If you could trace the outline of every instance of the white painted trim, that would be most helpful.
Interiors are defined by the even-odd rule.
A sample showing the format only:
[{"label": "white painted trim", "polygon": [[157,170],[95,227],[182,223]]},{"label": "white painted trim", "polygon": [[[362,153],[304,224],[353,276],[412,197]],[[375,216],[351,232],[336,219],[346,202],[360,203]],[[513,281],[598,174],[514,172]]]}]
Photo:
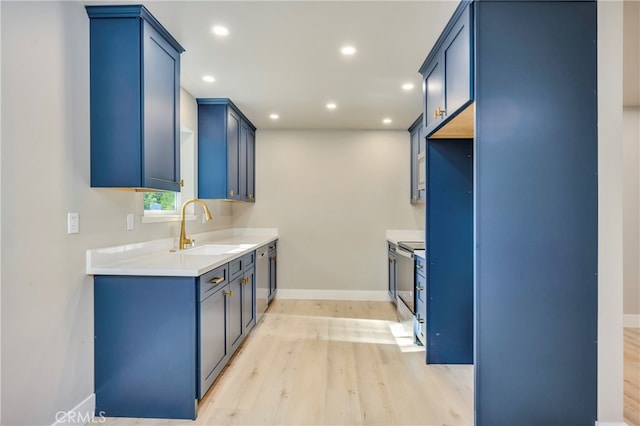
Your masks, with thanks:
[{"label": "white painted trim", "polygon": [[298,289],[277,289],[276,298],[281,299],[316,300],[333,300],[356,301],[390,301],[387,291],[359,290],[322,290],[318,289],[314,290]]},{"label": "white painted trim", "polygon": [[624,422],[602,422],[596,421],[595,424],[595,426],[626,426],[628,425]]},{"label": "white painted trim", "polygon": [[72,409],[67,411],[58,411],[55,415],[55,421],[51,426],[71,426],[86,425],[90,423],[102,423],[104,417],[102,416],[95,417],[96,400],[94,392]]},{"label": "white painted trim", "polygon": [[[181,222],[181,214],[172,214],[152,213],[145,213],[141,218],[141,223],[152,223],[175,222]],[[197,219],[197,215],[185,215],[185,221],[193,221]]]},{"label": "white painted trim", "polygon": [[631,314],[625,314],[623,317],[623,326],[625,327],[636,328],[640,328],[640,315],[636,314],[635,315]]}]

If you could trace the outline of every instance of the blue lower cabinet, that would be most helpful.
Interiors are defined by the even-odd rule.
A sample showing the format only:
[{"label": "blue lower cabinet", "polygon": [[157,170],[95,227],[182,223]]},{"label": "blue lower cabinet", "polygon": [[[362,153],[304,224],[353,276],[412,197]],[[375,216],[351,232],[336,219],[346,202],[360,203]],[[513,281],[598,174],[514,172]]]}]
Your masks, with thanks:
[{"label": "blue lower cabinet", "polygon": [[397,262],[396,245],[392,243],[388,243],[388,292],[390,299],[392,303],[396,304],[397,298]]},{"label": "blue lower cabinet", "polygon": [[231,348],[231,352],[235,351],[242,341],[243,333],[242,305],[243,305],[242,297],[243,283],[244,276],[241,275],[231,281],[227,295],[227,304],[228,308],[227,315],[227,345]]},{"label": "blue lower cabinet", "polygon": [[228,290],[228,263],[203,275],[198,279],[200,299],[198,318],[199,331],[198,336],[198,389],[198,400],[202,398],[226,364],[229,356],[230,347],[226,344],[226,319],[227,311],[226,294]]},{"label": "blue lower cabinet", "polygon": [[415,335],[419,342],[424,345],[426,344],[426,306],[425,302],[426,298],[426,291],[427,287],[426,282],[426,262],[424,258],[420,257],[416,257],[415,260],[416,267],[415,278],[416,285],[415,294],[416,303],[415,308],[415,328],[414,326]]},{"label": "blue lower cabinet", "polygon": [[96,276],[94,282],[95,360],[95,379],[96,413],[109,417],[135,417],[196,419],[196,308],[196,278],[109,276]]},{"label": "blue lower cabinet", "polygon": [[196,419],[197,401],[202,399],[231,357],[255,324],[255,268],[240,271],[231,279],[231,265],[244,264],[245,258],[252,264],[255,252],[238,259],[243,262],[232,261],[198,277],[96,276],[94,280],[95,372],[96,413],[109,417]]},{"label": "blue lower cabinet", "polygon": [[256,316],[256,290],[255,269],[251,268],[244,273],[242,292],[242,315],[243,333],[246,335],[255,324]]}]

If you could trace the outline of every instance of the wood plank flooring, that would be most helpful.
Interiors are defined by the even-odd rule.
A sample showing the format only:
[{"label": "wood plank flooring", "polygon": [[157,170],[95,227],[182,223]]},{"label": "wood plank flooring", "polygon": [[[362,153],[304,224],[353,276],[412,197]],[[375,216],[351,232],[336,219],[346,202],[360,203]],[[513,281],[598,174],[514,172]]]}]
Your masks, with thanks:
[{"label": "wood plank flooring", "polygon": [[411,338],[405,335],[397,322],[393,305],[385,302],[309,301],[275,300],[261,321],[199,405],[196,422],[155,419],[106,419],[109,425],[388,425],[473,425],[473,366],[427,366],[424,362],[424,351],[411,344]]},{"label": "wood plank flooring", "polygon": [[624,328],[624,418],[628,426],[640,426],[640,328]]}]

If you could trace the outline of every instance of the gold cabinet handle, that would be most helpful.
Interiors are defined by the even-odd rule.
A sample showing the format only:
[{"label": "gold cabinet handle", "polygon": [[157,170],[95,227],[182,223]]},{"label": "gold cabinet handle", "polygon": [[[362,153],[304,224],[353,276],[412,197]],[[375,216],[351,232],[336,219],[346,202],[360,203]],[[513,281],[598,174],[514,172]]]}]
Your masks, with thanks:
[{"label": "gold cabinet handle", "polygon": [[419,269],[423,269],[425,268],[421,265],[419,264],[415,266]]},{"label": "gold cabinet handle", "polygon": [[234,196],[234,191],[232,190],[230,191],[229,192],[229,196]]},{"label": "gold cabinet handle", "polygon": [[253,200],[254,197],[253,194],[249,194],[248,197],[248,199]]},{"label": "gold cabinet handle", "polygon": [[230,297],[231,299],[233,296],[233,292],[234,291],[230,290],[229,291],[224,293],[225,295]]},{"label": "gold cabinet handle", "polygon": [[418,200],[418,196],[416,195],[413,196],[413,201],[417,201]]},{"label": "gold cabinet handle", "polygon": [[424,287],[420,286],[416,286],[416,290],[421,291],[425,290],[424,289]]},{"label": "gold cabinet handle", "polygon": [[224,277],[215,277],[208,281],[208,282],[212,284],[218,284],[224,281]]},{"label": "gold cabinet handle", "polygon": [[180,187],[184,187],[184,179],[180,179],[179,182]]},{"label": "gold cabinet handle", "polygon": [[434,114],[434,118],[442,117],[446,112],[446,110],[439,107],[435,110]]}]

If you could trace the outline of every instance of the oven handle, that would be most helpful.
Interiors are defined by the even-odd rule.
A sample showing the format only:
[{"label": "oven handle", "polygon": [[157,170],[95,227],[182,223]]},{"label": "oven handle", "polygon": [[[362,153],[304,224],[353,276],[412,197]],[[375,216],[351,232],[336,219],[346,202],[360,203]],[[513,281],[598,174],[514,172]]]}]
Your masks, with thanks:
[{"label": "oven handle", "polygon": [[406,250],[399,246],[396,253],[408,258],[413,259],[413,252],[410,252]]}]

